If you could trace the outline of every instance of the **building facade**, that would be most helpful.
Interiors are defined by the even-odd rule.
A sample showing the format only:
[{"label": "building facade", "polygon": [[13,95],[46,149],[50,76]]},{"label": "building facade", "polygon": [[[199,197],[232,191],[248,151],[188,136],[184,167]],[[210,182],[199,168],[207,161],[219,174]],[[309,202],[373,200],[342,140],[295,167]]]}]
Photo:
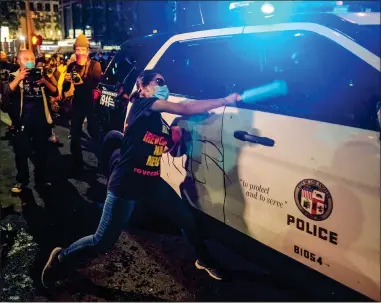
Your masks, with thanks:
[{"label": "building facade", "polygon": [[138,1],[114,0],[110,1],[104,0],[62,0],[60,6],[63,34],[64,39],[76,38],[80,33],[84,33],[87,37],[104,45],[119,45],[129,38],[137,36],[174,30],[187,26],[202,23],[202,17],[200,17],[200,8],[199,1]]},{"label": "building facade", "polygon": [[116,1],[94,0],[62,0],[60,6],[63,34],[63,39],[71,39],[75,38],[82,33],[92,40],[104,43],[116,43],[131,36],[136,30],[136,18],[137,16],[135,11],[136,1]]},{"label": "building facade", "polygon": [[[33,32],[40,35],[45,39],[52,40],[60,40],[62,37],[61,24],[59,10],[59,0],[29,0],[29,5],[31,18],[32,18],[34,27]],[[1,10],[5,12],[5,16],[7,16],[9,12],[15,13],[19,22],[19,26],[17,30],[10,30],[10,39],[16,39],[20,36],[26,36],[25,20],[26,10],[26,2],[24,1],[0,0]]]}]

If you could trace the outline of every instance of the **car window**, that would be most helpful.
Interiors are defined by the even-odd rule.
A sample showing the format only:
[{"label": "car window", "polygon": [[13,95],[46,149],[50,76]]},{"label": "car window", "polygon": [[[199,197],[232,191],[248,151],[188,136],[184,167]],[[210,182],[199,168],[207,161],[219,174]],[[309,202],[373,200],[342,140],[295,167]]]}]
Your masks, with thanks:
[{"label": "car window", "polygon": [[128,59],[127,53],[122,51],[117,53],[111,62],[105,73],[102,83],[108,85],[116,85],[122,83],[124,79],[133,66],[133,62],[129,61],[132,59]]},{"label": "car window", "polygon": [[332,41],[313,32],[301,31],[252,34],[243,36],[239,44],[245,48],[246,77],[240,80],[238,89],[245,89],[269,83],[275,80],[283,80],[287,83],[289,90],[286,96],[272,98],[256,104],[241,104],[242,107],[269,112],[332,123],[373,130],[378,130],[376,111],[376,104],[380,97],[380,73],[375,69],[346,49]]},{"label": "car window", "polygon": [[239,80],[241,67],[244,63],[240,55],[235,50],[234,38],[229,36],[215,38],[194,40],[183,42],[177,42],[171,45],[159,61],[155,67],[163,74],[172,94],[180,95],[195,99],[216,98],[224,97],[234,89],[235,82]]},{"label": "car window", "polygon": [[122,45],[122,49],[118,51],[113,60],[111,61],[110,66],[106,69],[102,84],[109,85],[115,85],[123,83],[126,91],[129,92],[131,91],[138,75],[146,66],[149,61],[168,38],[168,36],[162,35],[164,36],[159,36],[135,40],[133,39]]},{"label": "car window", "polygon": [[380,99],[380,73],[352,53],[336,43],[315,33],[306,31],[286,31],[280,32],[249,34],[173,43],[157,63],[156,67],[166,79],[172,94],[184,96],[195,99],[220,98],[233,91],[241,93],[248,89],[267,84],[275,80],[282,80],[286,82],[289,90],[286,96],[269,98],[260,103],[252,104],[241,103],[240,107],[308,119],[374,130],[378,130],[376,111],[376,104]]}]

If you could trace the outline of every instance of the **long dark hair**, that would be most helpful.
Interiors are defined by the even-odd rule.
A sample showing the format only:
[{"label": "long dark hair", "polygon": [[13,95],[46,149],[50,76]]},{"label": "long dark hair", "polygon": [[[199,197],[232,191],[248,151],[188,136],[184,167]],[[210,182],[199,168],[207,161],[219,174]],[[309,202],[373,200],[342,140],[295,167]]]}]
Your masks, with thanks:
[{"label": "long dark hair", "polygon": [[153,69],[149,70],[145,70],[140,73],[136,81],[137,90],[130,96],[130,101],[133,102],[140,97],[141,88],[147,86],[158,74],[162,74],[157,70]]}]

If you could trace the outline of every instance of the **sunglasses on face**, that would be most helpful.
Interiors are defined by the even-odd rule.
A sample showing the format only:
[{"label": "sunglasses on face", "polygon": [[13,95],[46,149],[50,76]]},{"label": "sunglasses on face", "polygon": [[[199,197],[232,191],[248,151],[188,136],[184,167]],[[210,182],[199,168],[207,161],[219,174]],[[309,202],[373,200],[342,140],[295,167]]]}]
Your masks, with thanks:
[{"label": "sunglasses on face", "polygon": [[166,84],[165,80],[161,78],[157,78],[156,80],[155,78],[155,82],[161,87],[166,85]]}]

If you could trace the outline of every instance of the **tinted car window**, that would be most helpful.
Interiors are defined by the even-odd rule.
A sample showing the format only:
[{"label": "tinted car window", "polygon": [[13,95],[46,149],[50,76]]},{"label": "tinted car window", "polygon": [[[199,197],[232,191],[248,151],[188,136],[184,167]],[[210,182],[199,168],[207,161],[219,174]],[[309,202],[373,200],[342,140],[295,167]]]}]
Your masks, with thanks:
[{"label": "tinted car window", "polygon": [[234,90],[235,82],[240,80],[243,62],[241,54],[236,51],[233,37],[223,37],[212,39],[203,39],[184,42],[177,42],[171,45],[159,61],[156,67],[163,75],[166,79],[171,93],[197,99],[206,98],[218,98],[226,96],[230,91]]},{"label": "tinted car window", "polygon": [[124,79],[133,66],[133,62],[129,61],[132,59],[128,59],[127,52],[123,51],[124,52],[118,52],[114,58],[111,62],[109,67],[107,68],[106,72],[102,81],[103,84],[110,85],[116,85],[122,83]]},{"label": "tinted car window", "polygon": [[228,93],[234,91],[241,93],[247,89],[270,83],[275,80],[283,80],[287,83],[289,90],[286,96],[270,98],[262,102],[254,104],[241,103],[240,107],[268,112],[373,130],[380,130],[376,118],[376,104],[380,99],[380,73],[375,69],[346,49],[334,42],[313,32],[303,31],[286,31],[280,32],[237,35],[230,37],[179,42],[172,44],[159,61],[156,66],[163,74],[167,81],[171,93],[197,99],[224,97]]},{"label": "tinted car window", "polygon": [[265,84],[275,80],[284,80],[288,85],[289,91],[286,96],[275,98],[253,105],[242,104],[243,107],[287,115],[373,130],[379,130],[376,118],[376,104],[380,97],[380,73],[375,69],[346,49],[327,38],[311,32],[296,31],[287,32],[256,34],[243,37],[239,45],[245,45],[247,76],[239,82],[243,88]]},{"label": "tinted car window", "polygon": [[123,82],[126,92],[130,92],[132,89],[138,75],[146,66],[150,60],[158,50],[165,42],[170,37],[167,35],[160,35],[153,37],[146,37],[130,40],[122,45],[120,52],[119,50],[110,64],[110,66],[106,69],[104,79],[102,80],[102,84],[109,85],[116,85]]}]

